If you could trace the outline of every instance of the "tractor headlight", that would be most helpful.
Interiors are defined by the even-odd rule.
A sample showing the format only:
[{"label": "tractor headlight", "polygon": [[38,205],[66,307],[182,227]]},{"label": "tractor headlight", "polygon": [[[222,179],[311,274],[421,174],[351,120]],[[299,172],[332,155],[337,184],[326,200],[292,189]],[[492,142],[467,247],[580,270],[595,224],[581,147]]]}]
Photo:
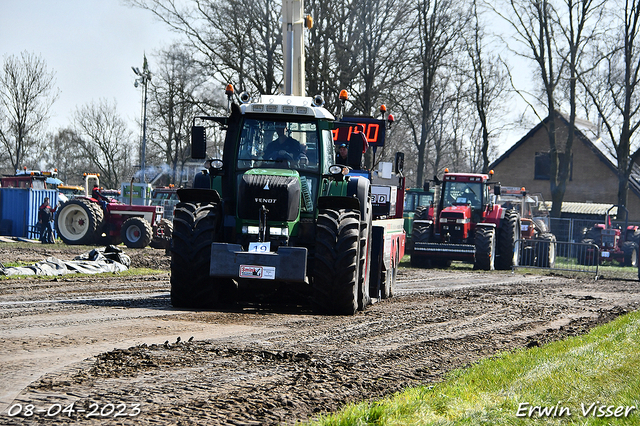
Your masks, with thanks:
[{"label": "tractor headlight", "polygon": [[258,235],[259,233],[259,227],[257,226],[250,226],[244,225],[242,228],[242,233],[245,234],[249,234]]},{"label": "tractor headlight", "polygon": [[288,236],[288,228],[284,227],[285,228],[281,228],[273,227],[269,229],[270,235],[275,236]]}]

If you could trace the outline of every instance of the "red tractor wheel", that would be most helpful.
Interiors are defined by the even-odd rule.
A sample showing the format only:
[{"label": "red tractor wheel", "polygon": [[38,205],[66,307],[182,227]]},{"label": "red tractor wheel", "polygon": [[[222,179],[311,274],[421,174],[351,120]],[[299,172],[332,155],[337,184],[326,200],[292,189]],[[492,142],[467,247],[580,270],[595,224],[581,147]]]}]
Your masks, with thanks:
[{"label": "red tractor wheel", "polygon": [[125,245],[130,248],[143,248],[150,244],[152,237],[152,229],[150,224],[145,219],[137,217],[132,217],[124,222],[121,229],[121,238]]},{"label": "red tractor wheel", "polygon": [[58,234],[65,244],[72,245],[87,245],[93,243],[97,229],[102,218],[101,214],[92,208],[92,202],[84,199],[72,199],[61,205],[59,208],[55,218],[55,226]]}]

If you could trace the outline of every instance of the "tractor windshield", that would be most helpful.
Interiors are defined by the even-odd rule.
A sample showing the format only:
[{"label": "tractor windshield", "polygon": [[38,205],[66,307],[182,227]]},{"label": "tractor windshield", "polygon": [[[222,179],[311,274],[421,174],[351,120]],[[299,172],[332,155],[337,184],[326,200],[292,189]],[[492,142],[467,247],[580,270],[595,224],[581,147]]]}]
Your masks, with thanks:
[{"label": "tractor windshield", "polygon": [[263,119],[245,118],[238,146],[237,161],[238,169],[248,169],[258,167],[265,167],[284,168],[309,171],[318,171],[318,136],[317,125],[315,121],[301,122],[294,122]]},{"label": "tractor windshield", "polygon": [[405,195],[404,207],[403,212],[415,212],[416,208],[420,206],[429,206],[433,200],[433,196],[431,193],[417,192],[407,192]]},{"label": "tractor windshield", "polygon": [[478,210],[482,209],[483,186],[481,183],[471,182],[454,182],[448,181],[445,185],[443,195],[443,209],[452,205],[470,205],[474,210]]}]

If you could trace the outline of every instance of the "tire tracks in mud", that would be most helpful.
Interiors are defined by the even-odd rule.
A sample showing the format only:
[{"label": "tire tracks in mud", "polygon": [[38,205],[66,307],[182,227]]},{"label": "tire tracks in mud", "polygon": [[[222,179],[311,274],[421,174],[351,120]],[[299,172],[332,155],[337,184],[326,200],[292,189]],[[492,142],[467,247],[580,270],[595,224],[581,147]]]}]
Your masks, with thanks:
[{"label": "tire tracks in mud", "polygon": [[[290,424],[337,409],[348,402],[378,398],[412,385],[432,383],[441,379],[446,372],[501,351],[543,344],[549,341],[581,333],[620,314],[636,308],[640,298],[636,291],[637,282],[572,279],[516,274],[402,269],[395,298],[378,302],[352,317],[314,315],[304,307],[267,307],[243,306],[227,311],[177,311],[168,306],[168,275],[143,278],[70,279],[63,283],[40,280],[9,281],[0,291],[0,384],[3,424],[39,423],[43,418],[8,417],[6,408],[17,403],[46,408],[56,403],[89,409],[93,403],[100,407],[110,404],[140,404],[141,413],[130,420],[138,424]],[[61,415],[45,420],[52,424],[94,423],[121,424],[127,419],[111,417],[88,418],[78,413],[71,418]]]}]

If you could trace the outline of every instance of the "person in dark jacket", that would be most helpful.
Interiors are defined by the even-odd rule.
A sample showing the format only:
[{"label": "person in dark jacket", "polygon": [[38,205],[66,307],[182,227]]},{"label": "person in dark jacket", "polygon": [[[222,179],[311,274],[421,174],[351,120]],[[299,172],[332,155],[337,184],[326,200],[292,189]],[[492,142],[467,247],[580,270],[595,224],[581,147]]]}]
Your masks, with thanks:
[{"label": "person in dark jacket", "polygon": [[300,142],[293,138],[287,135],[286,123],[282,122],[278,122],[275,127],[278,138],[276,139],[267,146],[264,152],[264,159],[275,160],[281,160],[298,161],[302,152],[302,148]]},{"label": "person in dark jacket", "polygon": [[39,241],[44,244],[54,244],[52,223],[54,210],[52,208],[49,203],[49,198],[45,197],[42,204],[39,208],[38,217],[38,223],[40,226],[40,237]]},{"label": "person in dark jacket", "polygon": [[345,143],[341,143],[338,148],[338,152],[336,154],[335,163],[338,164],[343,165],[347,165],[348,151],[348,145]]},{"label": "person in dark jacket", "polygon": [[100,205],[103,210],[106,211],[107,209],[107,205],[110,201],[110,199],[102,194],[101,195],[100,190],[97,185],[93,187],[92,192],[92,198],[96,199]]}]

